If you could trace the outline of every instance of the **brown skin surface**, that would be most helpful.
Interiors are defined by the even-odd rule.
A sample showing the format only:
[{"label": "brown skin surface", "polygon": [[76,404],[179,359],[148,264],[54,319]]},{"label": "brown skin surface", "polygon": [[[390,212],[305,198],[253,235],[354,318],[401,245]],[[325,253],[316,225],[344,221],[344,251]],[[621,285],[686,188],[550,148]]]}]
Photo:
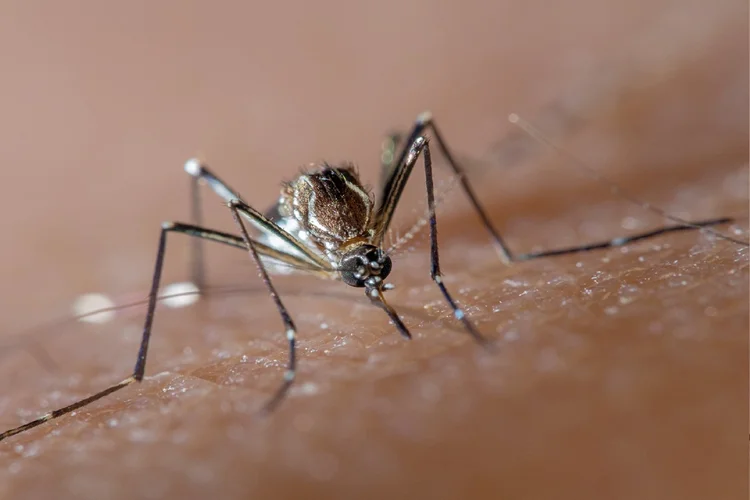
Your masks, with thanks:
[{"label": "brown skin surface", "polygon": [[[0,21],[4,69],[0,101],[4,175],[0,190],[3,229],[1,342],[12,343],[21,329],[64,316],[77,294],[102,290],[127,303],[148,288],[160,221],[187,219],[187,178],[180,165],[198,154],[260,209],[277,199],[278,183],[308,161],[352,159],[369,182],[375,185],[380,136],[395,127],[405,129],[420,110],[431,109],[456,152],[477,159],[466,167],[496,225],[518,251],[566,246],[634,231],[664,224],[661,219],[621,200],[538,146],[508,169],[507,113],[519,112],[643,199],[691,219],[730,215],[741,219],[734,229],[747,240],[748,67],[746,2],[653,2],[604,4],[582,0],[564,5],[513,3],[372,4],[359,8],[335,3],[275,7],[141,6],[34,9],[20,0]],[[454,188],[438,212],[445,281],[480,330],[497,344],[492,352],[481,351],[454,321],[429,278],[426,231],[395,262],[389,299],[415,334],[405,342],[356,289],[306,278],[284,277],[276,281],[300,331],[300,374],[295,391],[271,418],[256,413],[280,381],[286,354],[281,323],[248,258],[232,248],[208,251],[210,283],[248,286],[253,292],[211,295],[190,309],[158,311],[145,382],[62,419],[0,443],[0,498],[332,498],[745,498],[747,494],[748,257],[746,248],[695,233],[677,234],[615,250],[503,267],[459,191]],[[26,350],[5,347],[0,363],[0,430],[116,383],[134,364],[143,312],[142,306],[106,325],[58,324],[24,338],[23,345],[42,345],[60,367],[44,370]],[[187,240],[170,237],[165,283],[186,279]],[[402,229],[424,209],[422,173],[416,173],[401,210]],[[209,224],[231,230],[231,216],[206,190]]]}]

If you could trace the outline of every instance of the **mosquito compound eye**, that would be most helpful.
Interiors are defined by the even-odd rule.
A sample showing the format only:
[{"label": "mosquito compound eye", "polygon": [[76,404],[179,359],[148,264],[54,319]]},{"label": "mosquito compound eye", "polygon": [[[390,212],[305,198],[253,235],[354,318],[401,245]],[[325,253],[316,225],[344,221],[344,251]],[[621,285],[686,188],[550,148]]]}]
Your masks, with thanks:
[{"label": "mosquito compound eye", "polygon": [[390,273],[392,268],[392,262],[390,257],[386,255],[379,262],[380,270],[378,274],[381,279],[385,279]]},{"label": "mosquito compound eye", "polygon": [[367,265],[369,274],[383,279],[391,272],[391,259],[380,249],[373,246],[365,247],[365,250],[362,256]]},{"label": "mosquito compound eye", "polygon": [[347,284],[354,287],[364,287],[368,274],[367,269],[362,262],[360,256],[356,255],[350,255],[342,259],[339,270],[342,280]]},{"label": "mosquito compound eye", "polygon": [[339,266],[339,270],[342,280],[350,286],[359,287],[377,287],[382,281],[391,272],[391,259],[380,249],[371,245],[363,245],[354,249],[344,256],[340,262]]}]

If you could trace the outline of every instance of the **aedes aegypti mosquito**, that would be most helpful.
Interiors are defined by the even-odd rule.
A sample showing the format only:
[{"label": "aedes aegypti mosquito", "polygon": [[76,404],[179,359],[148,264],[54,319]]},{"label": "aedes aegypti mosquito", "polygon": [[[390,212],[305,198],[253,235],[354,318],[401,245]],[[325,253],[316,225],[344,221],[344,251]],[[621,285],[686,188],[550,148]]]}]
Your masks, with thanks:
[{"label": "aedes aegypti mosquito", "polygon": [[[477,343],[487,346],[487,340],[477,330],[445,286],[440,271],[430,142],[426,135],[428,131],[492,239],[502,261],[507,263],[618,246],[670,232],[699,228],[729,222],[729,217],[693,223],[671,216],[656,208],[630,198],[635,202],[679,224],[627,237],[576,247],[518,255],[510,250],[492,224],[477,198],[463,170],[454,158],[430,113],[422,113],[404,142],[392,137],[393,152],[401,145],[400,152],[382,163],[381,185],[375,201],[363,186],[352,164],[332,165],[324,163],[284,184],[277,204],[264,214],[247,204],[238,193],[196,159],[185,163],[185,171],[192,176],[193,220],[200,221],[198,183],[205,182],[225,201],[239,230],[239,235],[213,230],[198,224],[167,222],[162,225],[140,347],[132,374],[123,380],[93,395],[48,413],[34,420],[0,434],[0,441],[72,412],[136,382],[143,380],[166,248],[167,234],[180,233],[194,237],[199,245],[203,239],[249,251],[282,319],[288,341],[288,362],[283,383],[262,409],[269,412],[285,397],[295,378],[297,361],[295,344],[297,333],[295,325],[274,286],[266,266],[275,263],[297,271],[342,281],[352,287],[363,288],[370,301],[385,312],[401,335],[410,339],[410,331],[382,294],[390,288],[385,282],[392,269],[391,257],[383,247],[384,239],[405,186],[418,159],[422,157],[425,174],[430,238],[430,275],[450,307],[454,317]],[[204,286],[202,253],[196,245],[192,272],[194,281],[199,287]],[[511,120],[542,142],[553,148],[533,127],[512,115]],[[254,239],[249,235],[245,221],[255,227],[260,236]],[[742,241],[704,229],[736,243],[748,245]]]}]

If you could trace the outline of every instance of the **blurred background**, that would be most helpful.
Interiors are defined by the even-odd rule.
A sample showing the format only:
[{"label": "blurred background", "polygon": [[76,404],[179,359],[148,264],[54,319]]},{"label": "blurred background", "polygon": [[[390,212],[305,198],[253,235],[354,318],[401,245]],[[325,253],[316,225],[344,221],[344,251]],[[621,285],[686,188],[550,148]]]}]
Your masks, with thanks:
[{"label": "blurred background", "polygon": [[[662,226],[663,221],[611,197],[604,187],[580,176],[556,156],[529,142],[507,122],[508,113],[519,113],[574,153],[609,174],[628,189],[678,215],[700,218],[728,215],[740,218],[739,231],[747,226],[748,96],[748,4],[741,0],[603,2],[579,0],[557,3],[536,1],[292,2],[275,4],[231,1],[216,3],[183,1],[109,3],[78,1],[64,3],[5,1],[0,14],[0,153],[3,160],[0,205],[3,242],[0,263],[0,337],[69,313],[71,301],[80,294],[99,290],[117,296],[144,293],[150,281],[160,221],[188,219],[188,178],[181,168],[186,159],[198,155],[261,210],[277,200],[279,181],[292,178],[307,162],[353,160],[368,183],[377,183],[380,141],[387,131],[408,129],[419,112],[431,110],[453,148],[463,157],[497,225],[520,252],[619,236],[629,229]],[[704,468],[699,457],[686,466],[664,467],[639,484],[645,472],[617,473],[650,448],[620,442],[631,458],[622,463],[614,451],[593,482],[575,477],[575,466],[546,490],[544,477],[561,461],[576,461],[576,450],[556,448],[554,461],[545,462],[546,448],[525,449],[522,440],[502,435],[492,453],[460,446],[463,467],[475,456],[499,463],[498,476],[455,472],[475,486],[474,497],[579,498],[603,488],[608,498],[702,498],[722,486],[717,498],[729,498],[746,484],[746,452],[725,433],[713,445],[713,469],[690,484],[689,467]],[[747,417],[747,310],[736,303],[747,295],[746,283],[733,292],[726,331],[741,358],[713,358],[710,369],[726,369],[726,396],[701,425],[717,429],[730,412],[743,444]],[[249,463],[265,462],[272,479],[242,484],[242,475],[222,475],[223,468],[206,466],[212,477],[197,492],[240,497],[248,493],[293,494],[316,482],[275,455],[277,462],[255,449]],[[476,271],[492,265],[488,283],[501,284],[504,274],[478,225],[462,231],[471,212],[459,194],[454,205],[441,210],[447,260],[455,264],[472,247]],[[415,465],[409,475],[368,475],[365,467],[343,491],[334,473],[317,492],[351,497],[357,486],[380,484],[382,495],[400,491],[419,496],[419,482],[437,482],[432,494],[467,491],[466,482],[451,483],[442,468]],[[88,459],[113,466],[98,475],[111,478],[109,486],[88,484],[85,473],[61,495],[120,498],[130,476],[115,468],[121,445],[143,459],[129,471],[149,482],[148,457],[168,457],[111,442]],[[11,498],[43,494],[45,473],[53,487],[64,446],[48,444],[49,452],[2,481],[0,492]],[[210,261],[210,281],[236,283],[255,274],[238,254]],[[170,241],[166,280],[184,279],[188,245],[179,237]],[[746,281],[746,254],[701,261],[706,270],[733,270]],[[177,497],[191,482],[175,471],[161,474],[161,497]],[[233,228],[222,204],[207,197],[207,218],[215,228]],[[13,399],[0,404],[3,424],[14,425]],[[659,447],[658,463],[667,463],[677,437]],[[579,469],[601,461],[603,454],[585,451]],[[729,287],[720,281],[696,292],[695,299]],[[527,457],[508,470],[503,450]],[[438,437],[432,443],[437,454],[453,450]],[[409,199],[421,200],[423,187],[416,180]],[[558,445],[570,446],[577,441],[568,433]],[[696,357],[711,349],[691,344]],[[0,460],[18,458],[0,447]],[[468,276],[460,275],[454,288],[467,285]],[[378,327],[388,333],[384,319],[373,316]],[[512,428],[518,438],[533,430]],[[206,457],[217,451],[195,445]],[[496,325],[480,315],[477,320],[487,327]],[[131,495],[146,497],[144,485]],[[457,488],[440,490],[441,480]],[[622,221],[637,216],[635,227]],[[271,316],[269,332],[278,327]]]}]

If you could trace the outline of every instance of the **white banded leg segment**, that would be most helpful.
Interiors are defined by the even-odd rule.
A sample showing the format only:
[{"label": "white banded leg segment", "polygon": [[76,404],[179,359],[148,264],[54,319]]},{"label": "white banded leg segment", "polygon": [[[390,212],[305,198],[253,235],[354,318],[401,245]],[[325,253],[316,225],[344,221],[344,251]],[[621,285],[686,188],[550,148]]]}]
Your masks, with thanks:
[{"label": "white banded leg segment", "polygon": [[216,176],[209,168],[197,159],[194,158],[187,161],[184,166],[185,171],[194,178],[205,181],[213,191],[227,203],[235,199],[242,199],[239,195],[223,181]]},{"label": "white banded leg segment", "polygon": [[252,259],[255,263],[261,278],[266,286],[286,329],[286,335],[288,342],[288,363],[283,382],[274,395],[262,409],[262,413],[271,413],[276,407],[287,395],[296,375],[296,326],[278,294],[269,274],[260,258],[255,242],[251,239],[242,218],[240,209],[246,211],[252,209],[235,197],[228,201],[228,206],[239,229]]}]

